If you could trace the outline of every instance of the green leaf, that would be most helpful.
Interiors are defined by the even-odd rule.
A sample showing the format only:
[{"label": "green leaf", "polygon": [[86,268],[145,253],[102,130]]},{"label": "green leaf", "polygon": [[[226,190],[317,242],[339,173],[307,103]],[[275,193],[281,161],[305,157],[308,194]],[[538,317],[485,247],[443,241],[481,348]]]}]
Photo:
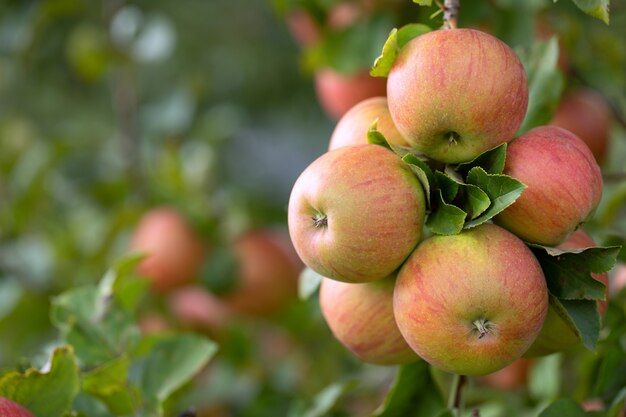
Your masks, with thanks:
[{"label": "green leaf", "polygon": [[586,414],[579,404],[574,401],[570,399],[562,399],[556,401],[549,406],[540,413],[538,417],[585,417]]},{"label": "green leaf", "polygon": [[330,385],[317,394],[313,400],[311,407],[304,411],[296,414],[297,416],[304,417],[323,417],[328,415],[330,411],[334,408],[341,396],[352,389],[357,386],[357,381],[353,381],[338,382]]},{"label": "green leaf", "polygon": [[139,385],[143,392],[146,401],[154,401],[160,406],[174,392],[186,383],[204,367],[217,351],[217,344],[200,335],[187,334],[185,335],[165,335],[152,339],[153,343],[147,357],[143,360],[140,374]]},{"label": "green leaf", "polygon": [[432,4],[432,0],[413,0],[413,2],[421,6],[431,6]]},{"label": "green leaf", "polygon": [[234,290],[238,286],[239,268],[239,262],[236,255],[231,247],[225,246],[218,246],[213,251],[212,256],[208,257],[201,270],[200,277],[201,284],[212,293],[218,295],[228,294]]},{"label": "green leaf", "polygon": [[456,170],[463,175],[466,176],[473,167],[478,166],[484,169],[488,174],[502,174],[505,164],[506,156],[507,142],[484,152],[471,161],[459,164]]},{"label": "green leaf", "polygon": [[383,133],[377,130],[378,119],[376,119],[369,128],[367,134],[367,143],[382,146],[388,149],[393,151],[392,147],[387,140]]},{"label": "green leaf", "polygon": [[451,177],[440,171],[435,171],[435,180],[438,188],[441,192],[443,201],[450,203],[457,197],[461,183],[455,180]]},{"label": "green leaf", "polygon": [[491,204],[489,197],[483,190],[476,186],[471,184],[466,184],[463,186],[464,196],[462,205],[462,209],[468,213],[470,219],[475,219],[489,208]]},{"label": "green leaf", "polygon": [[550,292],[561,300],[605,300],[606,289],[604,284],[592,277],[591,273],[601,273],[609,271],[615,264],[620,247],[600,247],[584,248],[566,251],[555,248],[544,247],[536,244],[530,244],[531,249],[541,264]]},{"label": "green leaf", "polygon": [[83,391],[97,398],[103,402],[114,415],[127,415],[135,412],[142,406],[141,395],[137,388],[129,384],[128,379],[130,360],[126,355],[106,363],[82,375],[82,387]]},{"label": "green leaf", "polygon": [[562,357],[561,355],[549,355],[544,357],[536,359],[536,361],[533,365],[529,376],[529,380],[528,384],[529,392],[532,398],[537,401],[554,401],[558,396],[561,385],[561,374],[560,370]]},{"label": "green leaf", "polygon": [[468,214],[468,219],[474,219],[485,211],[490,206],[491,202],[487,194],[478,187],[471,184],[465,184],[459,174],[451,169],[450,167],[446,167],[446,174],[439,171],[435,172],[436,183],[442,193],[443,198],[445,202],[454,205],[458,207]]},{"label": "green leaf", "polygon": [[437,201],[432,203],[436,205],[430,213],[426,222],[426,225],[430,230],[433,233],[441,235],[449,235],[458,234],[463,229],[463,225],[468,214],[461,209],[444,201],[441,190],[437,190]]},{"label": "green leaf", "polygon": [[301,300],[306,300],[312,296],[318,289],[321,284],[323,278],[320,274],[309,268],[304,268],[299,277],[298,295]]},{"label": "green leaf", "polygon": [[431,28],[423,24],[408,24],[399,29],[393,29],[384,43],[382,53],[375,61],[370,71],[370,75],[377,77],[387,77],[392,67],[401,48],[407,44],[411,40],[432,30]]},{"label": "green leaf", "polygon": [[555,311],[575,333],[583,343],[586,348],[593,351],[595,349],[601,326],[599,313],[597,309],[597,302],[592,300],[560,300],[550,293],[549,298],[550,302]]},{"label": "green leaf", "polygon": [[370,417],[432,417],[439,416],[445,409],[442,395],[438,390],[434,381],[430,373],[429,365],[424,361],[420,361],[413,364],[399,367],[396,379],[384,402]]},{"label": "green leaf", "polygon": [[559,49],[557,38],[554,37],[547,41],[534,43],[529,55],[520,54],[527,74],[529,91],[529,98],[528,107],[525,118],[520,128],[517,133],[518,136],[535,127],[546,124],[552,119],[554,111],[560,99],[564,84],[563,80],[563,76],[559,70],[557,64]]},{"label": "green leaf", "polygon": [[4,375],[0,380],[0,395],[19,403],[38,417],[60,417],[69,412],[73,401],[79,390],[79,372],[72,346],[66,346],[55,349],[51,356],[49,370],[45,371],[30,369],[24,374],[14,372]]},{"label": "green leaf", "polygon": [[602,20],[605,24],[609,25],[609,12],[610,0],[573,0],[577,7],[587,14]]},{"label": "green leaf", "polygon": [[406,163],[407,163],[412,171],[417,177],[423,188],[425,194],[428,207],[430,207],[431,203],[431,184],[434,183],[434,176],[429,166],[423,161],[418,158],[413,154],[408,153],[401,159]]},{"label": "green leaf", "polygon": [[516,201],[526,187],[523,183],[509,176],[501,174],[488,174],[481,166],[476,166],[469,171],[466,179],[467,183],[479,187],[488,197],[491,203],[488,209],[484,211],[481,215],[469,221],[465,224],[465,228],[471,228],[479,225],[489,220],[505,209]]}]

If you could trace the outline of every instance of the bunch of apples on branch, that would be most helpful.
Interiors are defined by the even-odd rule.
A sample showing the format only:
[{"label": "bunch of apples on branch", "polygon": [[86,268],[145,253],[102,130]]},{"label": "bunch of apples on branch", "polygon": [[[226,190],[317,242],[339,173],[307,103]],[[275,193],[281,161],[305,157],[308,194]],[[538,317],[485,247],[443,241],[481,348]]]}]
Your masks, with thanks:
[{"label": "bunch of apples on branch", "polygon": [[453,19],[450,28],[432,31],[424,25],[410,24],[392,32],[370,74],[387,78],[387,96],[366,99],[349,110],[339,121],[330,140],[329,151],[310,164],[295,182],[289,202],[289,232],[301,260],[321,278],[320,301],[322,312],[335,337],[364,362],[386,365],[405,364],[424,360],[434,367],[453,374],[476,376],[496,372],[524,356],[532,358],[581,346],[594,349],[606,305],[607,272],[613,267],[619,247],[599,247],[581,227],[590,219],[601,199],[603,184],[600,169],[589,146],[573,133],[557,126],[539,126],[523,131],[529,96],[528,77],[518,55],[502,41],[480,30],[457,28]]}]

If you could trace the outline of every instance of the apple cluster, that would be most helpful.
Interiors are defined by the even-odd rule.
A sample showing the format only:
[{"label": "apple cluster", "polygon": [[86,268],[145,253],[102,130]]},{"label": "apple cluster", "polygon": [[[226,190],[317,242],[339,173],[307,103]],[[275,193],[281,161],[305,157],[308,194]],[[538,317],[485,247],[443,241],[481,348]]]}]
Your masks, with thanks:
[{"label": "apple cluster", "polygon": [[[491,35],[472,29],[449,29],[423,33],[400,46],[387,75],[387,97],[370,98],[356,105],[339,121],[331,137],[329,150],[304,170],[293,187],[288,208],[290,237],[301,260],[324,278],[320,290],[320,308],[335,337],[363,361],[378,364],[404,364],[422,359],[445,371],[466,375],[482,375],[497,371],[524,355],[537,356],[578,345],[578,336],[549,305],[549,292],[542,267],[529,245],[569,249],[595,246],[592,240],[578,227],[592,215],[602,195],[601,172],[589,148],[575,134],[556,126],[540,126],[517,136],[528,106],[527,78],[521,61],[511,48]],[[499,194],[502,182],[483,183],[479,179],[490,175],[479,165],[493,149],[505,149],[501,170],[497,172],[498,181],[515,181],[520,187],[520,194]],[[453,218],[447,211],[464,213],[458,230],[427,227]],[[491,199],[482,207],[471,198],[483,194]],[[447,197],[444,183],[452,183],[459,192]],[[425,168],[418,171],[406,161],[408,156]],[[384,138],[383,144],[372,140],[373,134]],[[470,207],[466,213],[453,204]],[[606,282],[606,274],[593,277]]]}]

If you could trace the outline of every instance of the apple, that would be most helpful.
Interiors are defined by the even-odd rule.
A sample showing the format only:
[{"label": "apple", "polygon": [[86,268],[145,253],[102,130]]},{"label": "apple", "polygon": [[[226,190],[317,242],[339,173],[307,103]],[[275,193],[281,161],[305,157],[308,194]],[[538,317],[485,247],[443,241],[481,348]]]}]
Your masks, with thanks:
[{"label": "apple", "polygon": [[323,276],[346,282],[369,282],[387,277],[401,265],[419,241],[425,213],[425,199],[423,189],[415,176],[401,159],[388,149],[377,145],[366,144],[338,148],[324,154],[307,167],[296,181],[289,200],[288,217],[289,230],[294,247],[304,263]]},{"label": "apple", "polygon": [[168,305],[170,310],[177,319],[179,323],[186,327],[194,328],[202,330],[213,331],[222,329],[229,320],[231,315],[231,312],[228,306],[216,296],[207,290],[194,284],[174,290],[168,297]]},{"label": "apple", "polygon": [[[542,330],[536,340],[525,354],[526,357],[542,356],[557,352],[568,350],[581,345],[581,341],[550,305]],[[567,240],[558,246],[559,249],[566,250],[578,249],[596,246],[595,242],[585,231],[579,229],[567,239]],[[592,277],[608,286],[608,273],[592,274]],[[598,300],[597,305],[601,316],[604,316],[608,306],[606,300]]]},{"label": "apple", "polygon": [[613,278],[610,282],[609,289],[610,295],[614,296],[620,293],[625,286],[626,288],[626,264],[620,263],[615,267]]},{"label": "apple", "polygon": [[237,312],[249,315],[270,315],[282,309],[290,302],[297,298],[298,279],[302,266],[296,256],[292,254],[293,250],[288,243],[287,237],[283,238],[274,231],[268,230],[253,230],[239,236],[233,243],[233,249],[238,265],[236,286],[233,291],[221,297],[227,306]]},{"label": "apple", "polygon": [[528,91],[527,80],[523,65],[513,50],[494,36],[474,29],[452,29],[433,31],[414,38],[401,49],[392,67],[388,78],[387,91],[390,113],[399,131],[413,147],[434,160],[449,163],[469,161],[483,152],[512,139],[524,119],[528,102]]},{"label": "apple", "polygon": [[609,143],[609,139],[612,117],[612,111],[601,95],[590,89],[578,89],[564,96],[559,105],[550,124],[556,126],[569,130],[585,142],[590,149],[599,164],[603,162],[606,156]]},{"label": "apple", "polygon": [[405,263],[399,272],[394,293],[394,312],[398,326],[403,336],[417,354],[432,365],[445,371],[463,375],[485,375],[503,368],[522,356],[537,337],[544,321],[548,306],[548,291],[541,267],[529,248],[513,234],[493,224],[484,224],[451,236],[434,236],[422,242]]},{"label": "apple", "polygon": [[287,14],[286,19],[287,26],[292,36],[299,45],[305,47],[310,46],[319,41],[321,34],[319,25],[308,11],[302,8],[297,8],[292,10]]},{"label": "apple", "polygon": [[137,323],[142,334],[158,334],[166,332],[170,330],[171,328],[170,324],[164,316],[156,312],[147,312],[140,316]]},{"label": "apple", "polygon": [[348,145],[366,144],[368,132],[374,121],[378,120],[377,126],[377,130],[384,135],[389,143],[401,146],[409,146],[397,129],[390,116],[387,104],[387,99],[384,97],[372,97],[359,103],[348,111],[339,121],[334,130],[329,143],[329,150]]},{"label": "apple", "polygon": [[0,417],[34,417],[33,414],[20,405],[4,397],[0,397]]},{"label": "apple", "polygon": [[339,119],[350,109],[355,105],[363,100],[371,97],[382,96],[386,95],[386,79],[371,77],[368,71],[364,70],[355,74],[345,75],[339,73],[331,69],[327,68],[318,71],[315,75],[315,88],[317,96],[321,106],[330,118],[335,120]]},{"label": "apple", "polygon": [[527,382],[530,369],[533,363],[532,359],[521,357],[509,365],[493,373],[485,375],[479,378],[480,382],[491,387],[501,390],[514,390],[525,385]]},{"label": "apple", "polygon": [[161,207],[152,210],[145,214],[139,223],[132,237],[131,247],[133,251],[145,253],[147,255],[138,266],[138,272],[152,281],[153,289],[158,292],[163,292],[189,282],[194,279],[205,258],[206,249],[204,243],[184,217],[175,209],[168,207]]},{"label": "apple", "polygon": [[395,275],[379,281],[359,284],[346,283],[325,278],[321,284],[320,293],[320,303],[322,314],[335,337],[355,355],[364,362],[382,365],[404,364],[417,361],[419,357],[409,346],[401,334],[395,322],[393,310],[393,296],[395,280]]},{"label": "apple", "polygon": [[550,246],[555,246],[561,243],[583,223],[591,217],[601,198],[603,183],[600,169],[591,152],[584,142],[570,132],[554,126],[541,126],[527,132],[509,145],[507,152],[504,173],[518,179],[528,187],[514,203],[494,218],[495,222],[514,233],[525,241]]}]

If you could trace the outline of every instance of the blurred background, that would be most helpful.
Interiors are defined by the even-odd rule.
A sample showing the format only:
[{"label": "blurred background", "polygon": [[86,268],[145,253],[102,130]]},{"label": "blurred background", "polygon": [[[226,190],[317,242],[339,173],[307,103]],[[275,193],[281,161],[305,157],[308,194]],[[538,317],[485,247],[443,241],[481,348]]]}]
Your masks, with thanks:
[{"label": "blurred background", "polygon": [[[414,21],[436,28],[442,24],[436,6],[422,9],[408,0],[194,0],[168,1],[0,0],[0,368],[25,367],[58,337],[49,320],[50,298],[69,288],[97,282],[112,262],[130,251],[164,252],[176,266],[161,265],[156,258],[142,264],[141,273],[153,279],[153,290],[138,318],[144,332],[181,328],[210,334],[220,345],[220,353],[205,372],[174,400],[215,416],[253,416],[302,415],[317,393],[334,382],[358,378],[362,384],[332,415],[365,415],[379,404],[393,378],[394,369],[361,364],[332,337],[319,311],[316,296],[302,302],[297,299],[297,277],[302,268],[286,236],[286,209],[291,187],[302,170],[326,150],[336,121],[359,100],[384,94],[385,83],[366,74],[392,28]],[[570,2],[493,0],[485,2],[463,2],[460,25],[489,31],[529,58],[540,41],[558,35],[560,50],[556,79],[548,67],[545,83],[554,97],[544,107],[545,124],[552,120],[560,98],[588,90],[598,104],[600,125],[590,130],[600,136],[597,154],[607,185],[603,203],[588,230],[602,243],[626,238],[626,3],[613,1],[610,26],[584,14]],[[575,392],[582,400],[589,392],[551,379],[549,388],[528,392],[513,404],[531,410],[543,397]],[[505,392],[493,400],[497,416],[511,399]],[[545,366],[558,372],[563,361],[552,359]],[[547,383],[541,372],[537,371],[536,384]],[[541,62],[524,61],[540,68]]]}]

